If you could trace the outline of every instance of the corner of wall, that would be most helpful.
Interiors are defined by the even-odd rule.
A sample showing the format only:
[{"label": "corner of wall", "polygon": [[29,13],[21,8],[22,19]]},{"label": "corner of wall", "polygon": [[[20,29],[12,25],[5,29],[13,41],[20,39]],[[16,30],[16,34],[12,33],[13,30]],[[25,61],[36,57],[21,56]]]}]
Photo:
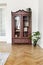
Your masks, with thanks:
[{"label": "corner of wall", "polygon": [[42,49],[43,47],[42,45],[39,45]]}]

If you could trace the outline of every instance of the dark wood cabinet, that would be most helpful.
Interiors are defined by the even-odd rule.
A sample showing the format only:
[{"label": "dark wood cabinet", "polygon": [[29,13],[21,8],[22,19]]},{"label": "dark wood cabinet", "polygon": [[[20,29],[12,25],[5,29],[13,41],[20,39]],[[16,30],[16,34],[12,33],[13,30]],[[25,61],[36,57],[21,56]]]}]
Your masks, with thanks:
[{"label": "dark wood cabinet", "polygon": [[24,43],[29,44],[31,44],[31,39],[30,41],[29,37],[31,34],[31,29],[32,31],[31,26],[32,28],[31,24],[32,20],[31,22],[31,11],[28,12],[23,10],[19,10],[15,12],[11,12],[12,16],[12,44],[18,43],[23,44],[21,43],[26,44]]}]

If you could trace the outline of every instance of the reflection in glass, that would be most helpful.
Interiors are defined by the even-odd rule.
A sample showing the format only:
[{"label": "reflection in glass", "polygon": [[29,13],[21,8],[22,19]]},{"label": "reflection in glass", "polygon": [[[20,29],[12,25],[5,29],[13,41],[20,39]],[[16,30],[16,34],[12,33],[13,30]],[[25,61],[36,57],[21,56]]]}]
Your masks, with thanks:
[{"label": "reflection in glass", "polygon": [[15,16],[15,27],[16,25],[15,32],[15,37],[19,37],[20,35],[20,16]]},{"label": "reflection in glass", "polygon": [[15,17],[16,29],[20,29],[20,16],[17,16]]}]

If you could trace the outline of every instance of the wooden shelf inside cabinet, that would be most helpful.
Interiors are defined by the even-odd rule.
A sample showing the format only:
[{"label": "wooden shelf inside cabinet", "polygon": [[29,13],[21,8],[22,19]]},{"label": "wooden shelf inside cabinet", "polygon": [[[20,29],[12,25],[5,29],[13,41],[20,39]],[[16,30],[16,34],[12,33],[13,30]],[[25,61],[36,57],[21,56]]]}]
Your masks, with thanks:
[{"label": "wooden shelf inside cabinet", "polygon": [[31,20],[32,22],[31,17],[31,11],[29,12],[23,10],[19,10],[15,12],[10,13],[12,14],[12,44],[19,43],[24,43],[25,44],[26,43],[31,44],[30,40],[31,42],[31,40],[28,39],[29,34],[31,34],[31,31],[28,31],[32,29],[30,28],[31,26]]},{"label": "wooden shelf inside cabinet", "polygon": [[16,30],[15,32],[20,32],[20,30]]}]

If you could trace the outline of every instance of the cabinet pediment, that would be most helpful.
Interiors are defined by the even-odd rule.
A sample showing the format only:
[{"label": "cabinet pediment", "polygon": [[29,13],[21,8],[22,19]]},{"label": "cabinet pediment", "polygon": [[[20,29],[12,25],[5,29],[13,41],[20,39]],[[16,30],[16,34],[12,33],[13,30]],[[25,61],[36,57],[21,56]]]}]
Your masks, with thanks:
[{"label": "cabinet pediment", "polygon": [[30,12],[23,10],[19,10],[15,12],[12,13],[17,14],[29,14]]}]

